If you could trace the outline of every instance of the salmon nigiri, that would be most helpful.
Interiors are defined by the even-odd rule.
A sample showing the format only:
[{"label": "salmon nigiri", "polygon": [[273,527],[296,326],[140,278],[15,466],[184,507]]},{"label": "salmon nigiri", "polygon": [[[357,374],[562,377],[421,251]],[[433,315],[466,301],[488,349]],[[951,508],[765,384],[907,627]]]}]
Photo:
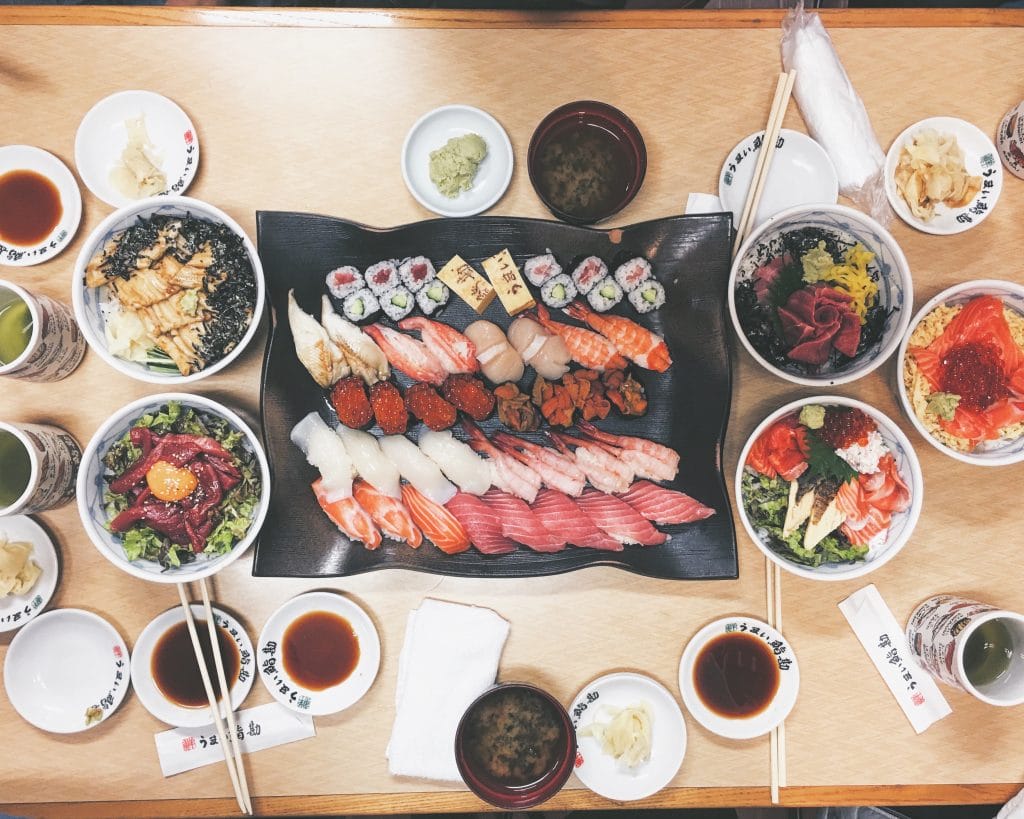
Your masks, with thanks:
[{"label": "salmon nigiri", "polygon": [[329,494],[323,485],[323,479],[319,478],[311,484],[319,505],[342,532],[352,539],[363,542],[367,549],[373,550],[380,546],[382,538],[371,517],[352,496],[331,501],[327,499]]},{"label": "salmon nigiri", "polygon": [[358,503],[371,517],[376,525],[380,527],[384,534],[393,539],[406,542],[414,548],[420,547],[423,539],[422,532],[415,524],[409,512],[401,502],[387,495],[380,493],[364,480],[358,478],[353,485],[354,498]]},{"label": "salmon nigiri", "polygon": [[421,528],[423,532],[439,549],[447,554],[455,554],[466,550],[472,545],[468,535],[456,517],[444,507],[433,502],[410,484],[402,484],[403,500],[415,524]]}]

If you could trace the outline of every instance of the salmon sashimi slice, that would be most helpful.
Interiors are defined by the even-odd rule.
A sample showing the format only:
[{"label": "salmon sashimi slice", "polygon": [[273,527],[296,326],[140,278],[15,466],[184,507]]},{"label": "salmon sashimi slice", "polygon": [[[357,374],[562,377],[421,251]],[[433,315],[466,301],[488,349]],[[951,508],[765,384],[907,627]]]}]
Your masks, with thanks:
[{"label": "salmon sashimi slice", "polygon": [[456,518],[466,531],[472,543],[483,554],[501,554],[517,551],[516,543],[502,534],[501,520],[494,510],[477,497],[460,491],[445,506]]},{"label": "salmon sashimi slice", "polygon": [[668,539],[667,535],[659,531],[645,518],[630,505],[616,496],[605,494],[589,488],[575,501],[596,526],[621,543],[636,543],[647,546],[662,544]]},{"label": "salmon sashimi slice", "polygon": [[807,452],[806,431],[799,423],[797,417],[794,415],[778,420],[760,435],[748,453],[746,464],[757,472],[770,478],[778,476],[789,482],[798,478],[808,467],[806,456]]},{"label": "salmon sashimi slice", "polygon": [[364,510],[369,513],[375,523],[385,535],[397,540],[406,542],[414,548],[420,547],[423,540],[422,533],[413,521],[408,511],[401,502],[376,490],[368,483],[360,478],[353,482],[353,494],[355,499]]},{"label": "salmon sashimi slice", "polygon": [[328,494],[323,487],[323,478],[313,481],[312,487],[319,505],[340,530],[351,539],[363,542],[366,548],[372,550],[378,548],[382,541],[381,533],[375,526],[372,518],[352,496],[334,501],[327,501]]},{"label": "salmon sashimi slice", "polygon": [[661,524],[675,524],[688,523],[708,518],[715,514],[715,510],[702,504],[685,493],[665,488],[645,480],[634,482],[627,492],[619,496],[623,500],[639,512],[642,516],[650,521]]},{"label": "salmon sashimi slice", "polygon": [[563,550],[566,545],[566,539],[558,536],[548,530],[541,520],[523,500],[496,489],[491,489],[480,498],[499,515],[502,525],[502,532],[505,536],[538,552],[554,552]]},{"label": "salmon sashimi slice", "polygon": [[977,342],[990,344],[1000,352],[1006,374],[1014,372],[1024,365],[1024,352],[1015,343],[1004,313],[1004,306],[1001,300],[994,296],[987,295],[977,297],[968,302],[950,322],[939,337],[927,347],[940,359],[956,346],[968,342]]},{"label": "salmon sashimi slice", "polygon": [[583,322],[609,340],[621,354],[642,367],[663,373],[671,366],[672,360],[665,342],[663,338],[628,318],[611,314],[600,314],[593,311],[581,302],[575,301],[563,310],[571,317]]},{"label": "salmon sashimi slice", "polygon": [[958,406],[952,420],[940,419],[939,424],[944,430],[957,437],[967,439],[976,444],[983,440],[997,439],[1004,427],[1024,421],[1024,400],[1008,398],[996,402],[982,412]]},{"label": "salmon sashimi slice", "polygon": [[455,516],[444,507],[432,501],[409,484],[403,484],[401,488],[403,500],[414,522],[434,545],[447,554],[454,554],[467,550],[471,544],[468,534]]},{"label": "salmon sashimi slice", "polygon": [[590,548],[607,551],[623,551],[622,544],[597,527],[594,523],[570,497],[563,493],[549,489],[541,489],[532,508],[535,514],[549,531],[565,533],[566,541],[582,548]]}]

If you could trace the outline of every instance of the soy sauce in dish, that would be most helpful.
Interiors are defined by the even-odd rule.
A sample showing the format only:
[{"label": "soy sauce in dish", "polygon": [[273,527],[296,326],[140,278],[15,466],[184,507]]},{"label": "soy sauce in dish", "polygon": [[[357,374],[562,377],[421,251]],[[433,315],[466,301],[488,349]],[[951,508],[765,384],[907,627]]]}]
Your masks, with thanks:
[{"label": "soy sauce in dish", "polygon": [[747,718],[761,713],[771,702],[780,686],[780,673],[773,651],[762,639],[742,631],[719,635],[704,646],[696,658],[693,675],[695,690],[702,703],[715,714],[728,718]]},{"label": "soy sauce in dish", "polygon": [[312,691],[321,691],[341,683],[353,673],[359,661],[360,651],[358,638],[348,620],[336,614],[326,611],[313,611],[299,617],[286,628],[282,640],[282,656],[284,669],[293,680],[305,689]]},{"label": "soy sauce in dish", "polygon": [[[153,679],[161,693],[170,701],[182,707],[195,708],[209,705],[186,622],[182,621],[171,626],[158,640],[153,652],[150,668]],[[238,677],[241,659],[237,645],[224,628],[218,627],[216,631],[226,679],[230,683]],[[215,695],[220,701],[222,694],[215,669],[213,651],[206,622],[197,620],[195,624]]]},{"label": "soy sauce in dish", "polygon": [[31,170],[14,170],[0,175],[0,241],[23,247],[29,247],[40,243],[48,237],[60,222],[63,212],[59,191],[53,182],[41,174]]},{"label": "soy sauce in dish", "polygon": [[543,197],[557,209],[579,219],[597,219],[615,210],[626,197],[631,183],[632,159],[628,145],[618,136],[597,123],[584,121],[570,123],[552,136],[542,147],[538,156],[538,186]]}]

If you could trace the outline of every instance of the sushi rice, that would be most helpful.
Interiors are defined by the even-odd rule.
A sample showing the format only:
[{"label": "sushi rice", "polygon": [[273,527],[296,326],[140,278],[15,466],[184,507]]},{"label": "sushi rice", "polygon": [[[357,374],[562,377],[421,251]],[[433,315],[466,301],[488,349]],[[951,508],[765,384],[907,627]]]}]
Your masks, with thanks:
[{"label": "sushi rice", "polygon": [[353,322],[359,322],[371,317],[379,311],[380,305],[375,295],[367,288],[363,288],[345,297],[342,307],[344,317]]},{"label": "sushi rice", "polygon": [[372,265],[366,269],[364,276],[366,285],[374,294],[379,296],[388,290],[400,284],[399,272],[394,260],[385,260]]},{"label": "sushi rice", "polygon": [[624,291],[632,293],[641,283],[651,279],[652,272],[650,263],[642,257],[635,257],[620,265],[614,273],[614,278]]},{"label": "sushi rice", "polygon": [[408,290],[417,294],[423,287],[436,279],[436,272],[432,263],[429,259],[423,256],[417,256],[405,260],[399,267],[398,271],[401,282]]},{"label": "sushi rice", "polygon": [[417,304],[422,312],[428,316],[433,315],[435,311],[446,305],[450,297],[450,289],[442,282],[435,279],[418,291],[415,295]]},{"label": "sushi rice", "polygon": [[412,310],[416,303],[415,297],[409,289],[401,284],[388,290],[379,297],[380,305],[386,315],[396,322],[406,317]]},{"label": "sushi rice", "polygon": [[612,276],[607,276],[595,284],[587,295],[588,301],[593,309],[598,312],[606,312],[619,303],[623,297],[623,290]]},{"label": "sushi rice", "polygon": [[588,295],[597,282],[608,276],[609,271],[606,263],[597,256],[590,256],[581,261],[572,273],[572,278],[579,294]]},{"label": "sushi rice", "polygon": [[654,279],[650,279],[640,284],[637,288],[628,294],[629,301],[639,313],[646,314],[663,306],[665,302],[665,291],[660,282]]},{"label": "sushi rice", "polygon": [[562,274],[562,268],[549,249],[545,254],[530,258],[524,264],[523,271],[530,283],[538,287],[542,287],[550,280]]},{"label": "sushi rice", "polygon": [[540,295],[543,303],[552,308],[561,308],[566,306],[576,298],[577,290],[570,276],[563,273],[550,278],[541,287]]},{"label": "sushi rice", "polygon": [[338,299],[343,299],[350,294],[364,287],[363,276],[355,266],[345,265],[329,272],[326,277],[326,284],[332,296]]}]

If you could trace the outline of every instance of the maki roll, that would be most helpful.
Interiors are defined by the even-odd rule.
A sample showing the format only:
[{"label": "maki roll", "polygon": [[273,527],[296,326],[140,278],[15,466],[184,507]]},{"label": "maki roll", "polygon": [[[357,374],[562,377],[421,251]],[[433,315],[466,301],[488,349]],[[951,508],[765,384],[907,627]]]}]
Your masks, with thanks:
[{"label": "maki roll", "polygon": [[595,284],[587,295],[587,299],[593,309],[598,312],[606,312],[622,300],[623,292],[621,288],[612,276],[607,276]]},{"label": "maki roll", "polygon": [[405,259],[399,267],[398,271],[401,282],[410,292],[417,293],[426,285],[435,280],[436,274],[433,264],[430,260],[422,256]]},{"label": "maki roll", "polygon": [[387,316],[396,322],[406,317],[412,310],[416,303],[414,295],[404,285],[398,285],[385,292],[380,298],[380,305]]},{"label": "maki roll", "polygon": [[359,322],[373,316],[380,308],[378,300],[368,288],[363,288],[345,297],[342,307],[344,317],[353,322]]},{"label": "maki roll", "polygon": [[550,278],[541,287],[540,295],[543,303],[552,308],[561,308],[566,306],[576,298],[577,290],[570,276],[566,274],[560,274]]},{"label": "maki roll", "polygon": [[374,294],[379,296],[388,290],[401,284],[398,269],[393,260],[385,260],[372,265],[366,269],[364,276],[366,285]]},{"label": "maki roll", "polygon": [[326,277],[326,284],[332,296],[341,300],[365,286],[362,276],[356,267],[345,265],[329,272]]},{"label": "maki roll", "polygon": [[444,283],[438,280],[434,280],[427,284],[415,294],[416,302],[420,309],[425,315],[429,316],[449,302],[450,290]]},{"label": "maki roll", "polygon": [[644,314],[659,308],[665,303],[665,291],[660,282],[654,279],[649,279],[641,284],[628,295],[628,299],[639,313]]},{"label": "maki roll", "polygon": [[578,292],[585,295],[589,293],[597,283],[607,277],[609,272],[606,263],[597,256],[589,256],[579,263],[572,274],[572,278]]},{"label": "maki roll", "polygon": [[627,292],[632,292],[642,283],[650,279],[652,274],[651,267],[648,261],[642,257],[635,257],[620,265],[614,273],[614,278],[623,290]]},{"label": "maki roll", "polygon": [[562,274],[562,269],[553,255],[549,250],[546,254],[533,257],[527,260],[524,264],[523,271],[530,283],[540,288],[551,279]]}]

